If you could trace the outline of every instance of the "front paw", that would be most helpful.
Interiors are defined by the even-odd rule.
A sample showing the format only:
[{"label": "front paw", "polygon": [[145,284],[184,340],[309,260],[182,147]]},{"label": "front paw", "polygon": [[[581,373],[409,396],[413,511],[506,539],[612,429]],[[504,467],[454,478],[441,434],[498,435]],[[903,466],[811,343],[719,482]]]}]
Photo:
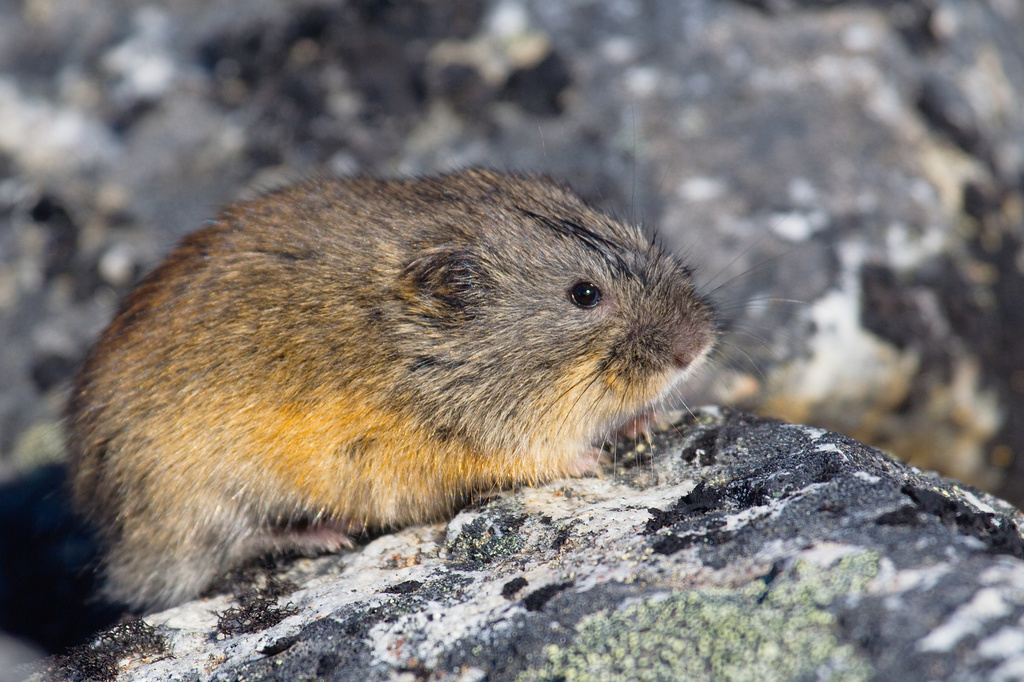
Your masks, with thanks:
[{"label": "front paw", "polygon": [[571,477],[580,477],[593,475],[603,479],[603,465],[610,465],[610,455],[605,451],[595,447],[588,447],[575,458],[570,464],[567,471],[567,475]]}]

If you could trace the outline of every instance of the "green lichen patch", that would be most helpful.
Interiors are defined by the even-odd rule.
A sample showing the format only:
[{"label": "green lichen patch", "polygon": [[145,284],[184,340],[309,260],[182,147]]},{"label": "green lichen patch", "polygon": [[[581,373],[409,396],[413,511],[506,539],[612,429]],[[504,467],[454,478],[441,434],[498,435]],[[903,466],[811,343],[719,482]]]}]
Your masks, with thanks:
[{"label": "green lichen patch", "polygon": [[484,515],[467,524],[455,538],[446,544],[446,550],[449,561],[474,566],[482,566],[501,558],[516,554],[523,548],[523,538],[519,531],[527,518],[522,515],[503,513]]},{"label": "green lichen patch", "polygon": [[839,643],[835,634],[836,618],[828,608],[844,595],[860,592],[876,573],[878,556],[868,551],[844,558],[829,570],[803,561],[768,583],[760,582],[735,589],[719,588],[670,592],[613,610],[606,609],[579,620],[574,638],[564,645],[549,645],[545,651],[546,665],[522,672],[518,682],[557,680],[573,681],[608,680],[717,680],[762,682],[814,679],[853,681],[872,679],[872,667],[848,644]]}]

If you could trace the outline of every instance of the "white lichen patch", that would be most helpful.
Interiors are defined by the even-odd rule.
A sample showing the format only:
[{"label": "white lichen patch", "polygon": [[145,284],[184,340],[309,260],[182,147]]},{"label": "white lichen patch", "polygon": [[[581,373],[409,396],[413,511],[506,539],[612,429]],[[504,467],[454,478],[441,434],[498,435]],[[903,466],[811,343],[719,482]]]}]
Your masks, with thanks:
[{"label": "white lichen patch", "polygon": [[918,642],[917,650],[927,652],[949,652],[966,637],[979,634],[988,621],[1005,617],[1012,612],[1012,606],[1007,602],[1001,589],[995,588],[981,588],[975,595],[971,601],[955,610],[946,621],[931,631],[928,635]]},{"label": "white lichen patch", "polygon": [[817,566],[824,568],[830,567],[847,557],[863,553],[865,548],[859,546],[839,543],[825,542],[799,553],[799,559],[810,562]]},{"label": "white lichen patch", "polygon": [[977,651],[980,656],[991,659],[1003,659],[1012,655],[1019,656],[1024,656],[1024,628],[1007,626],[1002,628],[992,635],[983,639],[978,643]]},{"label": "white lichen patch", "polygon": [[866,590],[869,594],[890,595],[896,595],[913,590],[928,590],[935,587],[941,579],[951,572],[954,568],[949,564],[944,562],[926,566],[897,570],[891,561],[884,556],[879,563],[879,570],[877,576],[867,585]]},{"label": "white lichen patch", "polygon": [[818,440],[818,439],[830,432],[825,429],[807,426],[802,426],[801,428],[804,433],[813,441]]},{"label": "white lichen patch", "polygon": [[868,483],[874,484],[878,483],[882,481],[881,477],[875,475],[864,471],[858,471],[854,473],[854,476]]},{"label": "white lichen patch", "polygon": [[788,505],[788,500],[777,500],[765,505],[761,505],[748,508],[736,513],[725,516],[723,520],[724,524],[721,528],[726,532],[734,532],[759,519],[765,518],[779,513]]},{"label": "white lichen patch", "polygon": [[[415,660],[429,667],[436,667],[438,656],[452,644],[461,639],[489,629],[499,629],[503,612],[524,608],[502,597],[499,591],[487,588],[486,595],[481,594],[476,599],[455,604],[444,604],[432,601],[415,612],[401,616],[392,622],[384,621],[373,627],[367,635],[372,644],[372,656],[375,662],[395,667],[403,667],[409,660]],[[483,572],[477,578],[486,585],[492,577]],[[501,584],[495,583],[499,590]]]},{"label": "white lichen patch", "polygon": [[984,513],[993,514],[997,513],[995,509],[990,505],[984,502],[968,490],[961,488],[959,490],[962,497],[969,503],[978,510]]}]

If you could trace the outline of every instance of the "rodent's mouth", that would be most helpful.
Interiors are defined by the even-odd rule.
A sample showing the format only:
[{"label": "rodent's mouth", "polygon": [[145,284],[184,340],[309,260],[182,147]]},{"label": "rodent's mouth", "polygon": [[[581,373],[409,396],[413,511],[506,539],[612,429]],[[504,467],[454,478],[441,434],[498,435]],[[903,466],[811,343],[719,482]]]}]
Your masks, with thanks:
[{"label": "rodent's mouth", "polygon": [[615,440],[619,438],[623,438],[631,441],[636,440],[642,435],[650,433],[651,425],[659,422],[659,416],[667,411],[660,410],[652,406],[644,409],[634,416],[629,418],[618,425],[611,430],[612,436],[610,440]]},{"label": "rodent's mouth", "polygon": [[[613,422],[605,440],[612,442],[620,438],[632,441],[649,434],[654,426],[660,430],[676,420],[679,409],[687,410],[686,402],[683,397],[681,387],[692,375],[695,369],[701,365],[710,351],[710,346],[686,367],[680,370],[667,371],[663,376],[660,389],[656,391],[635,411]],[[650,382],[656,385],[655,381]]]}]

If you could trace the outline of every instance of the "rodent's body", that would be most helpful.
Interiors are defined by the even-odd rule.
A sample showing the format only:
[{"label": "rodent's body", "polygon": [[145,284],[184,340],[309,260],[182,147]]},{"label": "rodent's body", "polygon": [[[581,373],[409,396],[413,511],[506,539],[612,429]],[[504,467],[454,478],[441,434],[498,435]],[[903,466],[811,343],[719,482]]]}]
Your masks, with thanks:
[{"label": "rodent's body", "polygon": [[[267,550],[332,550],[348,544],[347,534],[365,527],[385,528],[444,517],[474,492],[586,473],[596,466],[593,442],[661,397],[711,347],[714,331],[711,313],[677,260],[650,243],[639,229],[614,222],[551,181],[477,171],[427,179],[395,181],[361,179],[308,182],[230,207],[212,224],[188,237],[133,293],[91,353],[74,387],[68,417],[74,497],[107,541],[107,594],[136,607],[168,606],[200,593],[217,574]],[[601,290],[598,302],[578,295],[590,282]]]}]

